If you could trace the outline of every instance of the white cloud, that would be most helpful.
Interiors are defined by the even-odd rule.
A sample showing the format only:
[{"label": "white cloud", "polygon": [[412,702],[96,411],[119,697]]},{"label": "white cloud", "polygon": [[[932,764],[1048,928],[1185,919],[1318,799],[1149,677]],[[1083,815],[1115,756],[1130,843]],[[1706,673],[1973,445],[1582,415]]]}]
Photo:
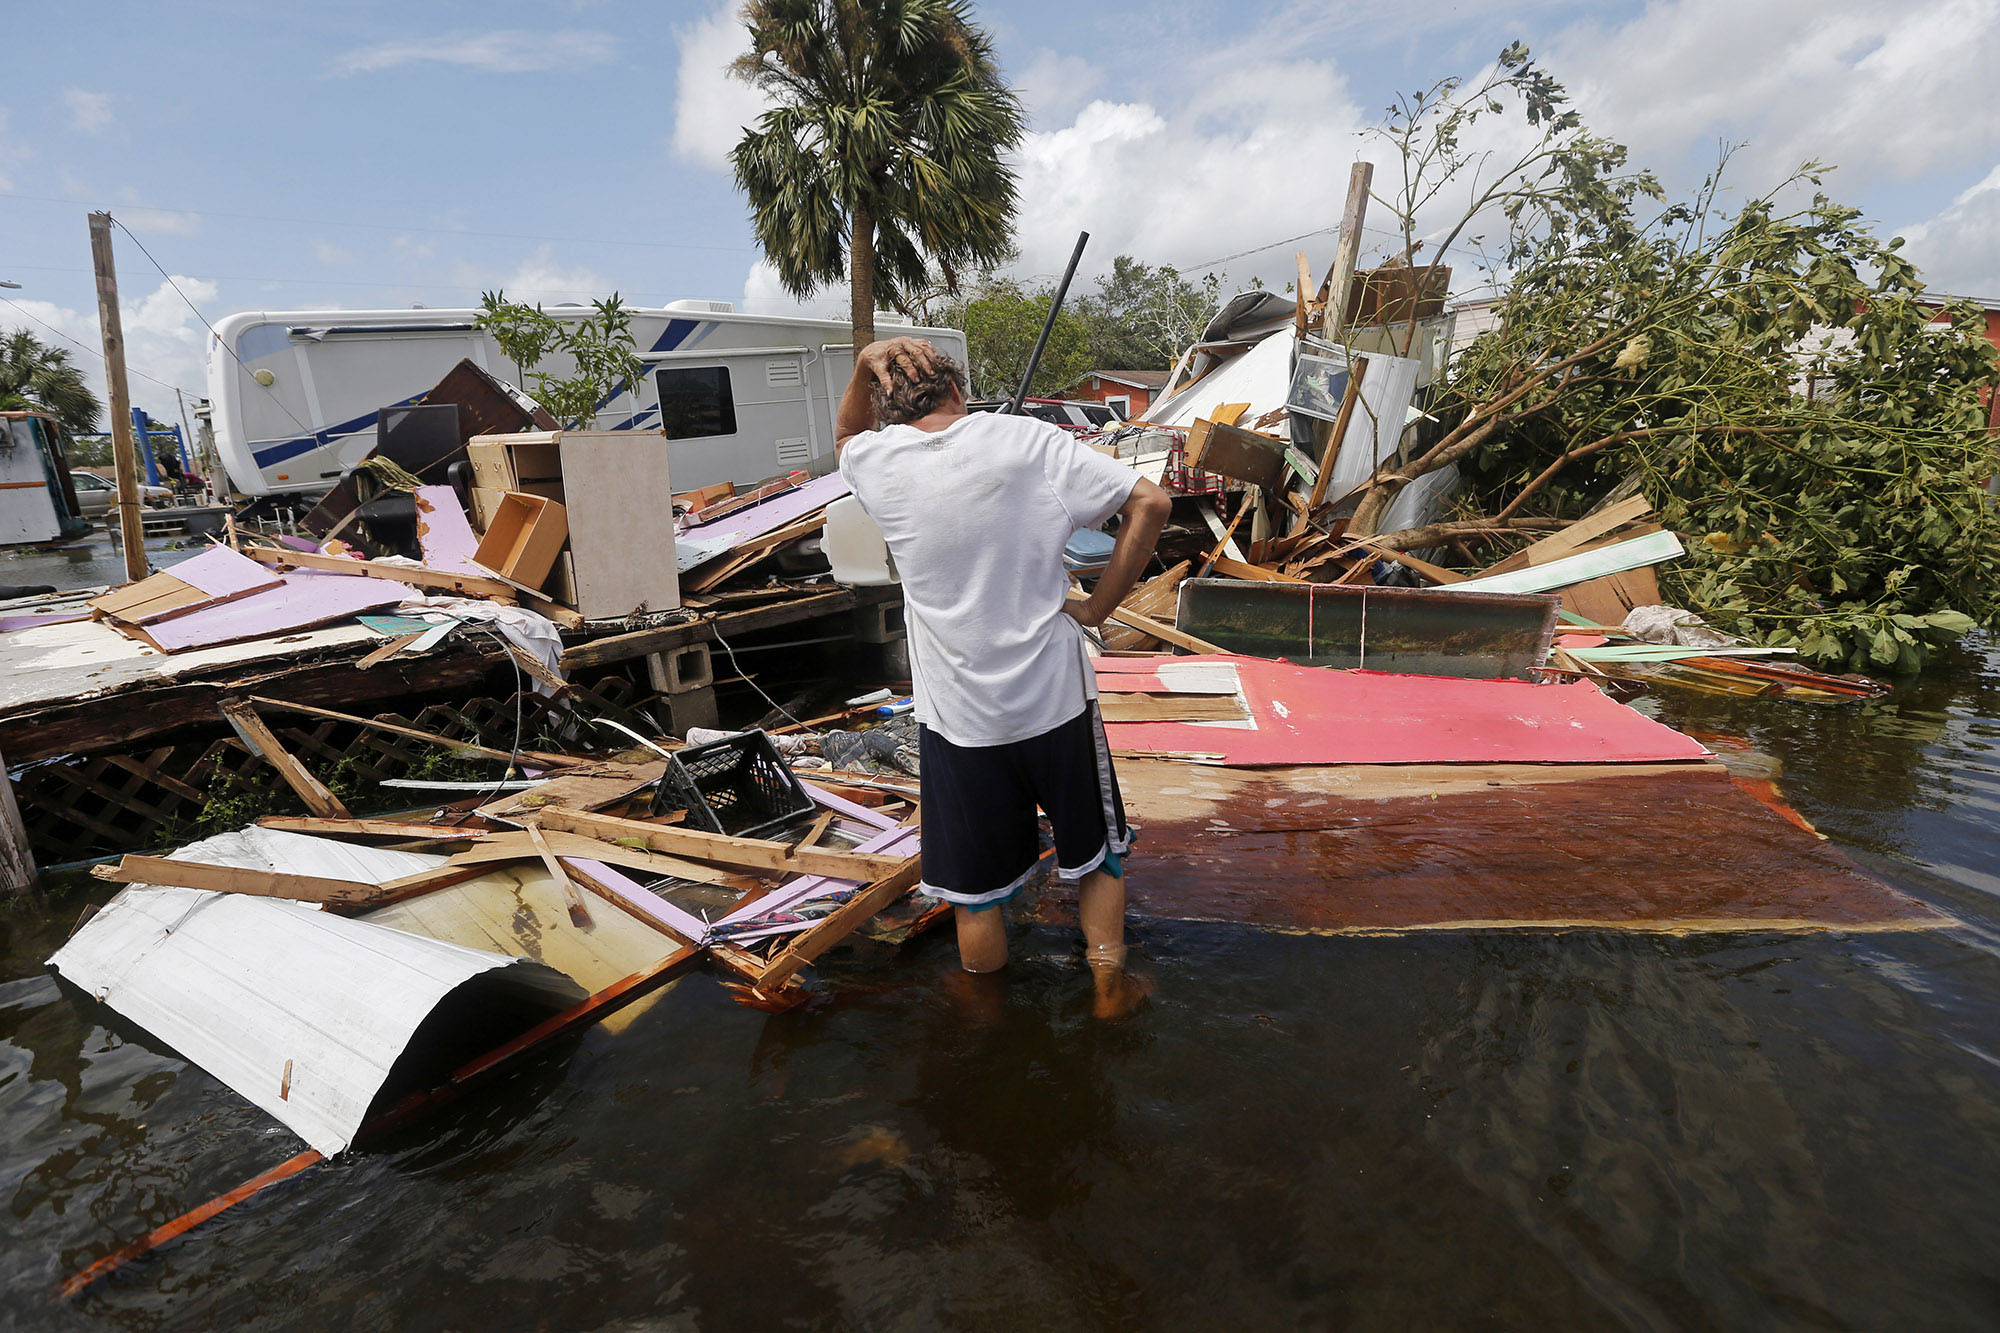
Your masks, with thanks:
[{"label": "white cloud", "polygon": [[339,76],[375,72],[419,63],[437,63],[499,73],[515,73],[578,68],[611,62],[616,56],[618,45],[615,35],[603,31],[572,29],[549,32],[509,29],[389,42],[348,52],[335,59],[332,71]]},{"label": "white cloud", "polygon": [[456,266],[451,280],[458,285],[477,291],[500,290],[511,300],[532,304],[580,303],[609,296],[614,289],[613,283],[589,268],[565,264],[556,259],[552,246],[544,244],[524,258],[510,272],[502,273],[491,267],[462,262]]},{"label": "white cloud", "polygon": [[1930,220],[1900,229],[1906,243],[1904,252],[1922,271],[1926,285],[1935,291],[2000,299],[2000,165],[1996,165],[1985,177]]},{"label": "white cloud", "polygon": [[[1360,154],[1363,119],[1337,67],[1328,61],[1260,59],[1238,51],[1193,70],[1176,84],[1194,91],[1175,106],[1099,100],[1084,106],[1067,126],[1028,134],[1018,155],[1020,274],[1032,279],[1059,274],[1080,229],[1092,232],[1084,272],[1104,271],[1121,252],[1183,266],[1338,223],[1350,164]],[[1242,277],[1265,268],[1280,275],[1294,270],[1289,249],[1250,258],[1235,267]],[[1331,244],[1320,240],[1316,263],[1330,258]]]},{"label": "white cloud", "polygon": [[726,4],[694,24],[677,30],[679,49],[671,146],[674,157],[688,164],[720,171],[730,170],[730,153],[745,131],[771,104],[760,90],[730,73],[729,65],[748,50],[747,32],[733,4]]},{"label": "white cloud", "polygon": [[1841,167],[1836,188],[1846,194],[1877,180],[1902,181],[1989,155],[2000,143],[2000,119],[1974,72],[2000,63],[2000,0],[1913,0],[1892,6],[1869,0],[1680,0],[1653,4],[1621,28],[1582,23],[1557,38],[1548,53],[1549,65],[1572,89],[1592,126],[1633,146],[1635,159],[1669,168],[1693,146],[1719,138],[1748,141],[1731,172],[1739,186],[1760,191],[1810,157]]},{"label": "white cloud", "polygon": [[111,94],[69,87],[62,90],[61,96],[73,127],[86,133],[97,134],[109,128],[114,123]]},{"label": "white cloud", "polygon": [[342,265],[356,262],[358,256],[351,252],[322,239],[316,239],[313,243],[313,253],[318,262],[327,265]]},{"label": "white cloud", "polygon": [[[164,282],[135,304],[128,300],[122,310],[131,401],[164,423],[178,420],[178,403],[170,385],[184,389],[191,399],[205,395],[205,327],[168,284]],[[11,294],[7,294],[12,305],[0,305],[0,329],[25,328],[47,343],[65,348],[101,401],[108,402],[101,351],[101,332],[95,310],[81,311],[43,301],[14,299]],[[197,305],[212,305],[217,295],[215,284],[178,275],[174,280]],[[69,340],[51,333],[51,326]]]},{"label": "white cloud", "polygon": [[1093,96],[1104,83],[1103,71],[1098,65],[1081,57],[1042,49],[1011,82],[1028,111],[1030,123],[1038,126],[1059,124],[1077,113]]},{"label": "white cloud", "polygon": [[843,282],[822,289],[815,297],[800,302],[784,288],[774,267],[764,260],[751,265],[746,277],[738,309],[751,314],[774,316],[796,316],[815,319],[845,319],[849,313],[848,286]]}]

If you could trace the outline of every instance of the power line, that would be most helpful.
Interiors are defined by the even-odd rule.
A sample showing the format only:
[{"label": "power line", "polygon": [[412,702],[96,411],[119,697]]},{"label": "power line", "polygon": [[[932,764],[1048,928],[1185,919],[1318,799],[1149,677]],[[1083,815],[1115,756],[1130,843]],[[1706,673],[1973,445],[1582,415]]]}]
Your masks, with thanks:
[{"label": "power line", "polygon": [[[196,317],[245,373],[250,373],[234,348],[227,342],[180,288],[173,278],[123,221],[113,217],[112,222],[129,237]],[[316,433],[295,415],[278,395],[271,392],[270,397],[304,434],[311,436]]]},{"label": "power line", "polygon": [[[264,276],[185,273],[188,277],[205,281],[228,281],[309,287],[333,285],[382,289],[465,292],[472,290],[480,284],[457,284],[414,282],[388,282],[326,278],[304,279],[288,279]],[[9,271],[81,274],[92,272],[87,268],[9,264]],[[601,289],[543,288],[533,290],[558,295],[597,296]],[[675,299],[667,292],[629,292],[634,299],[654,297],[664,300]]]},{"label": "power line", "polygon": [[[1213,259],[1182,267],[1182,272],[1186,272],[1213,267],[1240,258],[1322,235],[1337,233],[1340,228],[1336,225],[1318,229]],[[1375,235],[1399,241],[1403,239],[1400,233],[1364,225],[1361,229],[1364,235]]]},{"label": "power line", "polygon": [[[99,360],[104,360],[102,348],[92,348],[37,317],[11,299],[0,297],[0,301],[15,309],[19,314]],[[167,382],[138,370],[128,364],[128,371],[165,388],[179,392],[195,392]]]},{"label": "power line", "polygon": [[[344,227],[394,232],[419,232],[443,235],[656,249],[704,251],[726,253],[756,253],[754,247],[706,245],[689,243],[605,239],[599,238],[490,231],[404,224],[377,223],[175,208],[127,202],[125,208],[192,216],[316,226]],[[0,198],[101,207],[91,200],[0,191]]]}]

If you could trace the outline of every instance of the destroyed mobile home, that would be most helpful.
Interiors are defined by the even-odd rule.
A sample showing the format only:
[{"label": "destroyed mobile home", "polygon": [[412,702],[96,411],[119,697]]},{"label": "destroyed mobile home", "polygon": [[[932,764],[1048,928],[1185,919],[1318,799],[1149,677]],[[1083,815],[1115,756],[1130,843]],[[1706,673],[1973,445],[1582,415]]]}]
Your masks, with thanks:
[{"label": "destroyed mobile home", "polygon": [[[896,947],[943,915],[919,895],[922,835],[894,570],[836,472],[676,493],[658,433],[558,430],[464,363],[423,403],[452,413],[384,413],[379,446],[307,519],[315,539],[229,539],[152,577],[98,595],[7,608],[0,748],[19,769],[15,860],[126,852],[93,872],[123,887],[49,961],[79,991],[137,1023],[295,1132],[306,1148],[271,1171],[109,1253],[71,1280],[71,1293],[265,1187],[411,1120],[555,1039],[704,968],[749,1006],[784,1012],[816,994],[802,973],[862,933]],[[1701,744],[1620,701],[1657,684],[1835,702],[1879,693],[1875,682],[1801,669],[1781,650],[1741,647],[1659,602],[1651,570],[1683,550],[1639,498],[1607,504],[1471,576],[1443,569],[1406,538],[1433,522],[1452,480],[1405,488],[1383,537],[1344,537],[1337,511],[1423,420],[1424,394],[1449,352],[1449,317],[1427,312],[1419,356],[1398,356],[1362,326],[1336,341],[1303,284],[1298,301],[1255,292],[1225,305],[1143,422],[1093,442],[1180,497],[1158,571],[1106,623],[1094,666],[1129,814],[1146,836],[1128,882],[1137,915],[1349,935],[1447,929],[1908,930],[1950,925],[1945,916],[1864,874],[1823,843],[1768,783],[1737,778]],[[827,695],[771,698],[746,656],[830,644],[848,660]],[[173,820],[268,779],[302,814],[265,813],[158,855]],[[1086,582],[1107,558],[1103,534],[1077,533],[1065,559]],[[730,719],[759,725],[722,731],[721,687],[750,687]],[[1051,886],[1028,910],[1059,919],[1073,907]],[[459,766],[447,780],[422,776],[440,756]]]}]

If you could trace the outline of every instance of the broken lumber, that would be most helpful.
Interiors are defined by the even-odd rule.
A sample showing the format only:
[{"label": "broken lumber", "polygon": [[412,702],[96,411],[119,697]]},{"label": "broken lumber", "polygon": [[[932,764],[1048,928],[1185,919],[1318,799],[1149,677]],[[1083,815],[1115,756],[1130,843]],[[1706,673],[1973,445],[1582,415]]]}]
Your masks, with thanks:
[{"label": "broken lumber", "polygon": [[903,858],[893,856],[823,848],[795,847],[782,843],[665,826],[641,821],[563,809],[542,811],[541,820],[546,827],[612,840],[635,839],[652,850],[708,862],[753,870],[816,875],[866,882],[893,871]]},{"label": "broken lumber", "polygon": [[899,862],[896,866],[815,925],[794,938],[791,944],[778,954],[758,978],[754,989],[768,994],[850,934],[864,922],[915,886],[921,877],[921,856],[905,858],[882,858]]},{"label": "broken lumber", "polygon": [[[628,869],[724,887],[740,893],[763,889],[763,882],[753,877],[726,871],[713,866],[586,835],[545,829],[543,837],[559,857],[591,860]],[[484,866],[506,861],[535,859],[539,854],[524,832],[489,835],[469,849],[452,857],[452,864],[464,866]]]},{"label": "broken lumber", "polygon": [[99,865],[91,871],[96,878],[118,883],[184,888],[276,898],[335,906],[359,906],[377,886],[355,881],[128,854],[115,865]]},{"label": "broken lumber", "polygon": [[592,765],[600,761],[581,757],[526,750],[512,752],[454,739],[416,728],[303,704],[252,695],[247,701],[259,707],[291,711],[354,724],[367,728],[429,742],[468,755],[529,763],[538,767],[572,768]]},{"label": "broken lumber", "polygon": [[281,778],[304,802],[311,813],[324,818],[346,819],[352,816],[343,803],[287,750],[257,713],[251,702],[241,699],[227,699],[220,706],[220,711],[241,741],[271,764]]},{"label": "broken lumber", "polygon": [[527,836],[551,878],[562,891],[572,924],[581,927],[590,926],[591,919],[578,887],[564,864],[551,849],[540,828],[533,822],[524,827]]},{"label": "broken lumber", "polygon": [[333,573],[372,576],[414,586],[453,592],[472,597],[511,602],[517,599],[521,586],[497,576],[481,576],[399,565],[377,560],[365,560],[253,545],[246,553],[253,560],[280,568],[304,568]]}]

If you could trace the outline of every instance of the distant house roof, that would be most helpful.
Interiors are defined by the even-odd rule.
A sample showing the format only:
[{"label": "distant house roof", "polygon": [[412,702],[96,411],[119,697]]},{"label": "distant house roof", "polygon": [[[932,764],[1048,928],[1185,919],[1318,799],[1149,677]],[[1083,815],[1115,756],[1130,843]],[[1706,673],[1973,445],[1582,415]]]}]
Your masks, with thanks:
[{"label": "distant house roof", "polygon": [[1092,370],[1087,377],[1100,379],[1137,388],[1156,390],[1164,387],[1168,382],[1171,372],[1167,370]]}]

